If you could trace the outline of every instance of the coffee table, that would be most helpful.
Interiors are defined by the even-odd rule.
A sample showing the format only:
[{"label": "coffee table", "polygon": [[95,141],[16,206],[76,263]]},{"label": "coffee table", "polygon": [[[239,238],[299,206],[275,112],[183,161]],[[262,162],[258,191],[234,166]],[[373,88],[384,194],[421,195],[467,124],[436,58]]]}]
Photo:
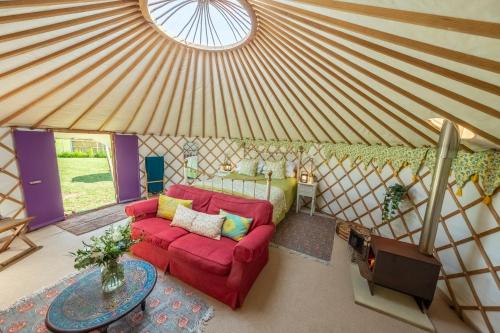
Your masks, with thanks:
[{"label": "coffee table", "polygon": [[45,321],[47,328],[54,332],[88,332],[94,330],[106,332],[109,325],[125,316],[140,305],[142,310],[145,311],[145,299],[151,292],[156,284],[157,276],[156,268],[147,262],[139,260],[127,260],[123,262],[125,275],[125,282],[123,286],[111,293],[103,293],[101,289],[100,269],[96,268],[77,278],[76,282],[62,291],[54,300],[48,310]]}]

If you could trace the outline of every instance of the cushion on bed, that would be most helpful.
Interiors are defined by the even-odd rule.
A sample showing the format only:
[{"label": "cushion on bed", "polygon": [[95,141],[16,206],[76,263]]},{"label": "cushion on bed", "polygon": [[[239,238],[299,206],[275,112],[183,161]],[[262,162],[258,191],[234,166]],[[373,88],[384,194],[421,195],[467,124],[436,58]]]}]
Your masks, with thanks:
[{"label": "cushion on bed", "polygon": [[281,160],[277,161],[266,161],[266,172],[271,171],[272,171],[271,179],[284,179],[286,174],[285,169],[285,160]]},{"label": "cushion on bed", "polygon": [[243,175],[254,176],[256,175],[257,171],[258,161],[254,159],[244,159],[240,161],[239,165],[239,169],[238,173]]}]

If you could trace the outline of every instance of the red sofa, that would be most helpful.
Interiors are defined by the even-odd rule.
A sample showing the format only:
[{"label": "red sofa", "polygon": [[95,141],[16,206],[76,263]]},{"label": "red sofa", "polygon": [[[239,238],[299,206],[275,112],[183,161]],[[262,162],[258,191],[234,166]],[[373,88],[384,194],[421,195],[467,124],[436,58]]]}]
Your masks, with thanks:
[{"label": "red sofa", "polygon": [[132,253],[144,259],[226,304],[234,309],[242,305],[247,294],[258,275],[268,261],[268,246],[276,228],[272,222],[272,206],[268,201],[242,198],[182,185],[172,185],[165,194],[176,198],[193,200],[193,209],[207,214],[218,214],[220,209],[242,216],[254,218],[248,234],[239,242],[222,236],[220,240],[210,239],[187,231],[181,228],[170,226],[171,221],[156,217],[158,199],[154,198],[130,204],[125,209],[128,216],[133,217],[132,238],[143,237],[143,241],[131,247]]}]

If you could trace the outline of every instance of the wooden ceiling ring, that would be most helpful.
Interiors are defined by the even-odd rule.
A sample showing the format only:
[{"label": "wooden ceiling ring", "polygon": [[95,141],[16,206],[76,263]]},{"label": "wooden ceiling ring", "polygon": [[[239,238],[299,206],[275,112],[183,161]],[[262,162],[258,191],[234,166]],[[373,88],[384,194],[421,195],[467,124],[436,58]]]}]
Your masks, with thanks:
[{"label": "wooden ceiling ring", "polygon": [[500,39],[500,24],[496,23],[469,19],[446,16],[410,11],[395,9],[391,8],[351,3],[334,0],[329,1],[317,0],[302,0],[300,1],[336,10],[348,12],[390,20],[446,30],[487,37]]},{"label": "wooden ceiling ring", "polygon": [[[373,79],[399,93],[443,117],[455,122],[460,125],[471,130],[477,134],[496,144],[500,144],[500,140],[496,137],[469,124],[438,107],[409,92],[371,72],[333,51],[325,48],[327,52],[347,65],[351,68],[355,69]],[[324,37],[308,29],[289,22],[289,26],[292,25],[298,29],[304,31],[308,35],[307,40],[319,48],[322,47],[317,43],[310,38],[313,36],[327,43],[331,43],[331,41]]]},{"label": "wooden ceiling ring", "polygon": [[165,49],[168,42],[164,41],[157,49],[154,54],[133,83],[127,91],[124,96],[117,105],[101,124],[98,129],[98,131],[104,130],[109,124],[114,116],[119,112],[121,108],[128,100],[144,78],[149,72],[155,62],[159,59],[162,52],[167,52]]},{"label": "wooden ceiling ring", "polygon": [[[152,51],[153,47],[158,45],[154,43],[160,39],[158,35],[153,33],[153,31],[149,31],[144,37],[144,39],[136,46],[122,57],[110,67],[111,71],[108,73],[111,73],[119,66],[129,59],[130,59],[140,50],[145,47],[141,54],[116,78],[104,91],[100,93],[96,99],[82,112],[77,117],[68,128],[71,129],[75,128],[78,123],[85,117],[90,114],[101,101],[112,92],[119,83],[143,60],[145,56]],[[145,46],[149,43],[148,47]]]},{"label": "wooden ceiling ring", "polygon": [[255,12],[252,7],[247,0],[237,0],[243,7],[247,9],[247,12],[251,20],[250,27],[250,31],[247,37],[243,40],[234,44],[228,46],[224,48],[217,48],[208,46],[204,47],[200,45],[195,45],[178,39],[170,36],[164,29],[157,24],[150,14],[148,7],[148,0],[137,0],[141,11],[144,18],[149,22],[150,26],[159,32],[165,38],[169,40],[175,41],[179,43],[185,47],[190,48],[202,50],[215,53],[224,52],[228,50],[233,50],[238,49],[244,47],[250,43],[253,39],[257,32],[258,23],[258,19]]},{"label": "wooden ceiling ring", "polygon": [[[258,112],[255,107],[252,101],[251,96],[248,91],[247,87],[244,82],[244,78],[245,76],[241,74],[240,68],[235,61],[234,52],[229,52],[228,54],[231,72],[233,77],[237,77],[236,83],[238,88],[238,93],[241,103],[243,103],[243,99],[241,93],[243,91],[248,102],[252,110],[253,115],[256,120],[263,139],[268,141],[268,138],[263,128],[262,123],[259,117]],[[268,124],[272,129],[272,125],[265,114]],[[241,84],[241,90],[238,86],[238,82]],[[274,135],[274,138],[277,139],[276,135]],[[249,124],[250,126],[250,122],[248,120]]]},{"label": "wooden ceiling ring", "polygon": [[[130,30],[99,46],[55,69],[49,72],[44,74],[0,97],[0,100],[16,94],[34,84],[39,83],[88,58],[106,49],[122,39],[140,31],[145,31],[145,27],[141,30],[141,25],[138,25]],[[56,91],[65,87],[66,83],[71,83],[87,73],[87,70],[82,70],[77,74],[43,95],[22,108],[16,111],[10,115],[0,120],[0,126],[4,125],[29,109],[33,105],[56,92]],[[89,68],[93,68],[94,66],[98,66],[98,62],[92,64]],[[38,120],[33,127],[37,127],[41,124]],[[122,45],[124,48],[126,45]]]},{"label": "wooden ceiling ring", "polygon": [[43,11],[37,12],[31,12],[4,16],[0,16],[0,24],[13,23],[13,22],[24,21],[43,18],[52,17],[84,12],[117,7],[137,7],[137,5],[132,3],[125,3],[121,1],[111,1],[102,3],[79,6],[69,7],[57,9]]},{"label": "wooden ceiling ring", "polygon": [[[447,77],[462,83],[471,85],[475,87],[500,96],[500,87],[480,80],[474,79],[465,75],[437,66],[407,55],[364,40],[359,38],[300,17],[291,13],[287,13],[287,18],[283,17],[283,11],[275,10],[282,13],[279,17],[273,13],[269,14],[274,18],[284,20],[288,24],[295,27],[300,26],[290,20],[289,16],[311,26],[341,38],[348,40],[353,43],[387,55],[396,59],[438,74],[448,73]],[[373,65],[392,73],[421,86],[482,112],[500,119],[500,111],[437,85],[401,70],[369,56],[323,36],[319,35],[323,41],[328,40],[328,44],[334,47],[357,57]],[[456,78],[460,76],[469,78],[469,82],[461,81]],[[481,82],[481,87],[476,84],[472,85],[472,81],[477,82]],[[435,70],[429,68],[433,66]]]},{"label": "wooden ceiling ring", "polygon": [[[182,50],[181,55],[176,59],[177,57],[172,60],[172,63],[168,69],[165,79],[162,86],[163,86],[162,92],[160,92],[161,96],[166,90],[165,88],[170,76],[172,71],[174,67],[177,67],[175,77],[173,81],[174,83],[174,89],[171,90],[170,96],[168,100],[169,101],[167,107],[164,109],[166,110],[162,125],[161,131],[159,133],[160,135],[164,135],[166,126],[172,109],[172,105],[174,100],[179,83],[179,79],[182,68],[185,62],[186,54],[188,49],[181,46],[178,48]],[[152,113],[151,117],[144,133],[147,133],[147,129],[148,130],[154,115],[154,113]],[[177,60],[179,61],[177,64]]]},{"label": "wooden ceiling ring", "polygon": [[[309,81],[314,83],[325,94],[331,99],[337,102],[359,122],[381,141],[386,145],[390,144],[376,131],[369,126],[358,116],[353,112],[339,100],[327,89],[311,75],[308,71],[310,71],[320,78],[354,104],[367,115],[374,120],[380,125],[407,144],[411,147],[412,144],[386,124],[380,119],[370,112],[362,105],[319,72],[312,66],[308,62],[302,61],[300,66],[289,54],[294,54],[298,57],[298,53],[291,46],[285,44],[291,44],[286,40],[281,40],[274,34],[269,34],[265,27],[261,27],[261,31],[266,34],[267,40],[270,43],[277,49],[277,43],[287,51],[281,54],[294,66],[291,68],[297,68]],[[308,88],[314,93],[322,98],[314,89]],[[302,67],[307,67],[307,70]]]},{"label": "wooden ceiling ring", "polygon": [[141,98],[139,103],[126,125],[125,132],[129,132],[131,126],[134,122],[141,109],[142,109],[145,102],[151,91],[153,86],[158,78],[161,72],[166,65],[168,56],[172,55],[176,55],[179,49],[176,44],[174,48],[174,52],[170,52],[175,43],[169,43],[167,48],[163,55],[155,72],[153,76],[149,82],[145,91]]},{"label": "wooden ceiling ring", "polygon": [[[272,122],[264,106],[263,102],[261,98],[262,91],[259,93],[254,83],[255,80],[251,69],[245,59],[243,59],[239,52],[230,52],[231,56],[233,57],[233,60],[236,64],[236,58],[238,58],[239,63],[242,67],[245,73],[250,73],[250,75],[245,77],[247,80],[248,84],[243,86],[247,91],[249,86],[252,88],[253,94],[256,98],[259,104],[260,109],[267,121],[273,133],[275,139],[280,139]],[[281,129],[286,133],[288,140],[291,140],[289,136],[284,127]],[[271,110],[274,116],[278,119],[276,115],[274,110]],[[250,105],[253,105],[252,101]]]},{"label": "wooden ceiling ring", "polygon": [[281,3],[274,2],[273,6],[277,7],[305,15],[324,22],[335,25],[348,30],[405,47],[442,58],[497,73],[500,73],[500,62],[493,60],[472,55],[442,47],[389,33],[353,23],[299,8]]},{"label": "wooden ceiling ring", "polygon": [[[145,24],[140,17],[136,17],[136,18],[122,24],[109,29],[94,36],[92,36],[77,43],[51,53],[11,69],[4,72],[0,74],[0,78],[8,76],[33,67],[44,63],[53,59],[54,58],[65,54],[71,52],[84,46],[106,37],[125,28],[129,28],[133,24]],[[129,14],[130,16],[134,16],[133,14]]]},{"label": "wooden ceiling ring", "polygon": [[[317,111],[321,113],[325,121],[333,127],[337,132],[342,133],[338,128],[316,104],[309,96],[310,91],[315,97],[319,99],[326,108],[335,115],[336,118],[354,133],[355,133],[362,142],[369,144],[368,140],[362,135],[332,107],[309,83],[308,81],[304,79],[302,75],[304,75],[311,81],[318,86],[320,90],[332,97],[333,100],[346,112],[356,120],[370,132],[376,136],[379,135],[372,128],[367,125],[339,100],[325,89],[311,76],[298,65],[294,62],[294,66],[288,68],[297,79],[301,82],[302,86],[308,89],[308,92],[295,82],[295,85],[298,90],[302,92],[302,95],[308,100],[310,104],[316,107]],[[280,62],[290,64],[290,58],[285,59],[285,54],[281,55],[279,52],[274,52],[274,57],[277,57],[279,61],[274,61],[281,69],[290,81],[294,82],[285,70],[280,64]],[[257,39],[256,40],[269,55],[272,56],[272,52],[268,50],[275,50],[265,38]],[[301,71],[301,75],[293,68],[296,67]],[[380,137],[379,140],[387,144],[384,139]]]},{"label": "wooden ceiling ring", "polygon": [[139,14],[136,8],[132,7],[126,7],[124,8],[119,8],[117,9],[90,15],[78,18],[42,26],[35,28],[24,30],[3,35],[0,35],[0,41],[3,42],[11,41],[17,39],[28,37],[58,30],[90,22],[104,18],[109,17],[115,16],[121,14],[134,13]]},{"label": "wooden ceiling ring", "polygon": [[[262,59],[264,59],[261,51],[252,44],[247,49],[251,51],[254,55],[254,59],[258,59],[261,68],[268,74],[262,77],[266,81],[268,77],[270,78],[273,83],[277,88],[282,95],[293,110],[295,115],[301,120],[308,131],[316,142],[320,141],[310,126],[305,120],[297,108],[283,88],[284,85],[294,98],[294,99],[300,103],[304,111],[309,114],[318,127],[323,131],[329,139],[333,141],[333,138],[330,137],[328,133],[324,128],[315,118],[311,116],[306,107],[286,83],[282,76],[271,66],[267,62]],[[276,78],[276,74],[278,76],[281,82],[283,82],[283,86],[279,84]],[[281,100],[278,104],[282,105]],[[295,123],[292,124],[296,127]],[[283,107],[284,111],[286,109]],[[305,141],[309,141],[304,139],[303,139]]]},{"label": "wooden ceiling ring", "polygon": [[0,60],[5,58],[17,56],[31,51],[37,49],[47,47],[54,44],[91,32],[98,30],[105,27],[111,26],[130,17],[131,16],[125,15],[121,15],[123,16],[114,17],[109,20],[75,31],[59,36],[46,40],[41,41],[37,43],[32,44],[13,50],[5,52],[0,55]]},{"label": "wooden ceiling ring", "polygon": [[[280,124],[282,128],[285,132],[288,139],[292,141],[292,136],[288,132],[288,127],[284,126],[282,121],[274,107],[268,94],[269,93],[279,105],[285,116],[295,130],[295,131],[304,142],[305,140],[298,128],[292,120],[289,115],[285,108],[272,89],[269,83],[265,78],[259,66],[255,60],[245,48],[239,50],[246,63],[250,69],[249,73],[257,84],[259,88],[275,118]],[[265,85],[267,89],[264,89],[261,80]],[[257,72],[260,76],[260,78],[257,78]]]},{"label": "wooden ceiling ring", "polygon": [[[280,42],[288,44],[288,51],[297,54],[297,52],[304,57],[330,75],[373,105],[385,113],[411,130],[416,132],[419,136],[421,136],[429,142],[434,144],[436,141],[430,138],[410,125],[387,109],[382,105],[358,89],[331,70],[332,67],[351,79],[356,79],[328,60],[320,57],[318,53],[313,50],[306,45],[277,27],[272,28],[268,26],[273,30],[276,35],[282,34],[285,38]],[[312,68],[316,74],[331,85],[345,97],[362,109],[375,120],[411,147],[413,145],[403,136],[398,132],[394,130],[370,112],[348,93],[343,90],[319,72]],[[390,104],[394,106],[405,114],[413,115],[392,101]],[[437,129],[431,126],[426,122],[422,121],[423,126],[428,126],[437,133]],[[328,63],[328,67],[316,59],[321,59]],[[379,93],[374,93],[377,97],[382,96],[389,100]],[[261,29],[265,32],[268,25],[266,25]],[[365,84],[358,80],[357,84]],[[298,44],[303,48],[296,48]],[[304,64],[310,67],[306,61]],[[274,37],[275,41],[280,39]],[[292,47],[292,40],[295,48]],[[307,52],[301,49],[304,48]]]},{"label": "wooden ceiling ring", "polygon": [[[224,97],[222,86],[221,77],[221,71],[219,67],[219,63],[218,58],[216,53],[212,57],[212,61],[216,66],[217,80],[219,88],[219,91],[222,103],[227,130],[228,136],[229,138],[233,137],[231,135],[230,129],[227,112],[226,103]],[[240,135],[239,137],[243,137],[241,135],[241,128],[239,127],[239,123],[237,122],[238,127]]]},{"label": "wooden ceiling ring", "polygon": [[[37,103],[44,99],[45,99],[58,91],[63,89],[72,83],[77,81],[105,63],[110,60],[116,55],[127,48],[131,44],[136,42],[142,38],[140,32],[146,31],[146,26],[142,31],[138,32],[136,36],[132,38],[128,43],[124,43],[108,54],[104,56],[59,85],[35,101]],[[76,99],[82,94],[90,89],[103,79],[110,73],[111,73],[114,67],[111,66],[101,73],[94,79],[81,88],[70,97],[49,112],[34,124],[32,127],[35,128],[41,127],[45,121],[54,115],[67,105]],[[33,107],[34,103],[32,102],[29,107]],[[28,110],[26,106],[23,110]]]},{"label": "wooden ceiling ring", "polygon": [[[234,116],[235,116],[240,134],[240,137],[245,137],[243,134],[240,118],[238,115],[238,111],[236,107],[233,89],[232,89],[231,85],[231,81],[229,78],[227,71],[225,60],[225,53],[220,53],[216,56],[221,58],[221,62],[222,72],[224,77],[224,81],[226,84],[229,97]],[[247,123],[247,126],[250,130],[250,134],[252,139],[255,139],[255,137],[252,129],[249,123]]]},{"label": "wooden ceiling ring", "polygon": [[[183,111],[185,100],[188,81],[191,73],[190,68],[191,70],[192,61],[194,57],[193,58],[193,53],[197,52],[197,50],[191,49],[188,51],[187,66],[185,76],[183,81],[183,85],[181,95],[180,104],[177,115],[177,119],[175,129],[173,133],[173,136],[177,136],[178,134],[179,127],[181,118],[182,118]],[[176,81],[176,85],[180,84],[178,83],[180,82]],[[192,93],[194,94],[194,90]]]}]

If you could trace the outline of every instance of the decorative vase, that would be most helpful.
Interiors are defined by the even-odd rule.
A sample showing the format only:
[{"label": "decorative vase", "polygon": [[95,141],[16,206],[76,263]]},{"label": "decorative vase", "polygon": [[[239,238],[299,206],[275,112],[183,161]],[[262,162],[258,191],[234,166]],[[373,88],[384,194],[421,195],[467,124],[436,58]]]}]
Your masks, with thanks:
[{"label": "decorative vase", "polygon": [[110,261],[105,265],[101,267],[101,278],[102,288],[103,292],[108,293],[112,292],[119,288],[124,284],[125,278],[123,264],[119,262],[115,261]]}]

